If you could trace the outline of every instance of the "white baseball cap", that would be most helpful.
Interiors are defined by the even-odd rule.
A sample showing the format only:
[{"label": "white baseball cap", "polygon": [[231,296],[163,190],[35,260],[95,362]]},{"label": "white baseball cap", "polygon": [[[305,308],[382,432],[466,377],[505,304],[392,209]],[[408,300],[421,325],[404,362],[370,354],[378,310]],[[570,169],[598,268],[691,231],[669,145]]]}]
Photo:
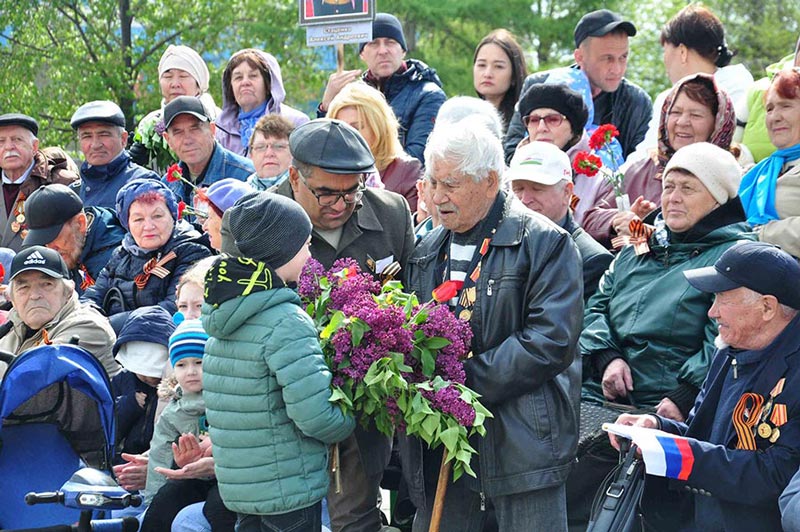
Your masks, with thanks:
[{"label": "white baseball cap", "polygon": [[554,185],[563,180],[572,181],[572,172],[570,160],[566,153],[551,143],[534,141],[517,149],[513,157],[508,171],[504,174],[505,178],[512,181],[517,180],[523,180],[548,185]]}]

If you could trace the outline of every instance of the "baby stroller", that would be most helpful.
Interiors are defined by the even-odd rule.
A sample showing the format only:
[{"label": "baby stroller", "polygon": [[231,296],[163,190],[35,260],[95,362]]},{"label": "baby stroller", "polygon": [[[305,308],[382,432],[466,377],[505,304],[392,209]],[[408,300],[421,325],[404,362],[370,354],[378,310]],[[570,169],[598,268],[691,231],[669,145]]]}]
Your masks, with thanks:
[{"label": "baby stroller", "polygon": [[[114,448],[114,402],[107,373],[95,357],[76,345],[44,345],[30,350],[15,358],[6,353],[0,353],[0,359],[9,364],[0,387],[0,529],[65,529],[57,525],[81,522],[82,529],[91,530],[89,522],[93,514],[90,508],[119,508],[139,503],[137,498],[129,495],[101,471],[110,472]],[[100,495],[89,496],[86,478],[105,485],[96,490]],[[97,475],[75,473],[88,466],[94,468]],[[117,526],[102,530],[123,530],[122,522]],[[52,492],[63,484],[63,492]],[[94,517],[103,517],[103,513],[94,513]]]}]

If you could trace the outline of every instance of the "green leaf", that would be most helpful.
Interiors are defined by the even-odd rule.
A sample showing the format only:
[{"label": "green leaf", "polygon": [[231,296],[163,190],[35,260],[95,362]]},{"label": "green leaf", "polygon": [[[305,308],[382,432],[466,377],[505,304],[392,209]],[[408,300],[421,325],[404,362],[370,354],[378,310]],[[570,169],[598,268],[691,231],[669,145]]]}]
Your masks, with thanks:
[{"label": "green leaf", "polygon": [[425,343],[426,347],[433,350],[440,349],[449,345],[453,342],[445,338],[441,337],[430,337]]},{"label": "green leaf", "polygon": [[455,452],[457,443],[459,438],[459,432],[458,428],[454,427],[450,427],[445,430],[441,431],[439,435],[439,440],[441,440],[450,455]]},{"label": "green leaf", "polygon": [[330,322],[328,324],[320,333],[320,339],[327,339],[331,337],[344,323],[346,321],[346,317],[344,313],[340,311],[336,311],[331,318]]},{"label": "green leaf", "polygon": [[363,336],[366,332],[370,331],[371,329],[367,323],[355,317],[350,319],[350,328],[352,339],[352,343],[353,347],[358,347],[361,343]]},{"label": "green leaf", "polygon": [[421,351],[421,357],[423,374],[429,377],[433,375],[433,372],[435,368],[435,359],[431,351],[428,349],[423,348]]}]

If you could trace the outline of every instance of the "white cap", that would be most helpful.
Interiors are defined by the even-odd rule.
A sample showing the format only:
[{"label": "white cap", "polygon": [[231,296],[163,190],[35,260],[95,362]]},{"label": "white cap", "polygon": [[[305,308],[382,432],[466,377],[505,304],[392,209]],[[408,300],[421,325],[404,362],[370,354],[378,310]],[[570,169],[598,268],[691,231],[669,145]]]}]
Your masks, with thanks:
[{"label": "white cap", "polygon": [[517,149],[512,159],[509,169],[505,174],[505,179],[509,181],[522,180],[534,182],[546,185],[554,185],[563,180],[572,181],[572,170],[570,160],[566,153],[551,143],[534,141]]},{"label": "white cap", "polygon": [[169,359],[168,348],[164,345],[155,343],[139,341],[131,341],[120,346],[116,359],[124,368],[131,372],[149,377],[160,378],[163,374],[164,370]]},{"label": "white cap", "polygon": [[742,175],[742,170],[735,158],[729,151],[707,142],[699,142],[688,145],[677,150],[667,163],[664,173],[665,178],[673,170],[683,170],[692,174],[702,182],[717,203],[724,204],[738,195],[738,190]]}]

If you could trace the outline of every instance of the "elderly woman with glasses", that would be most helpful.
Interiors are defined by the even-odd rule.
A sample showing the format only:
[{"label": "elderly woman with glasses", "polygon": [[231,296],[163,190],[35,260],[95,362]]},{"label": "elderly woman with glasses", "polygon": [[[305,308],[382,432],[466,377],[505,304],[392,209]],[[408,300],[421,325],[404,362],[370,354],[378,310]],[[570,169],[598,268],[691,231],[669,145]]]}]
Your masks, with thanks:
[{"label": "elderly woman with glasses", "polygon": [[255,171],[247,180],[247,184],[259,191],[265,191],[271,187],[282,183],[288,176],[288,169],[291,162],[291,155],[289,149],[289,137],[295,126],[290,120],[281,115],[270,114],[260,118],[256,125],[250,140],[248,154],[254,165]]}]

